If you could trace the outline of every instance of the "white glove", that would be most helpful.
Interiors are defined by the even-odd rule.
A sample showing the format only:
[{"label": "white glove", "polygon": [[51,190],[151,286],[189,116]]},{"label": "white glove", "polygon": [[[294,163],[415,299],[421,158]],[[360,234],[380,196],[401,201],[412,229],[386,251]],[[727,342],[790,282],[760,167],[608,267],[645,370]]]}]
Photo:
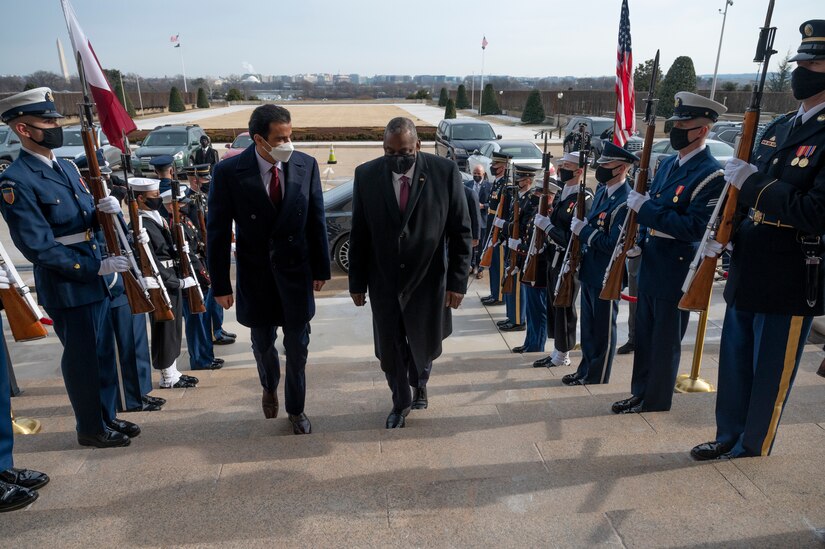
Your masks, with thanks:
[{"label": "white glove", "polygon": [[725,163],[724,174],[725,180],[735,187],[740,190],[744,182],[749,176],[758,171],[757,167],[742,160],[737,158],[731,158]]},{"label": "white glove", "polygon": [[118,201],[114,196],[108,196],[101,199],[98,203],[96,207],[101,213],[108,214],[114,214],[121,213],[122,210]]},{"label": "white glove", "polygon": [[142,280],[144,288],[148,290],[153,289],[160,289],[160,285],[155,277],[143,277]]},{"label": "white glove", "polygon": [[182,252],[188,254],[189,254],[190,250],[188,243],[189,242],[184,242],[182,246]]},{"label": "white glove", "polygon": [[522,241],[519,239],[509,238],[508,241],[508,247],[512,250],[517,250]]},{"label": "white glove", "polygon": [[145,228],[141,228],[137,238],[137,242],[142,245],[145,245],[150,243],[150,238]]},{"label": "white glove", "polygon": [[724,250],[733,251],[733,246],[731,242],[728,242],[726,246],[723,247],[721,243],[720,243],[714,239],[707,240],[704,250],[704,255],[708,257],[715,258],[719,257]]},{"label": "white glove", "polygon": [[634,211],[638,213],[643,205],[651,198],[649,193],[646,193],[643,195],[639,193],[632,189],[629,194],[626,202],[628,207]]},{"label": "white glove", "polygon": [[570,224],[571,232],[576,235],[579,235],[582,230],[588,223],[587,217],[583,220],[577,218],[576,216],[571,219],[571,226]]},{"label": "white glove", "polygon": [[8,278],[8,274],[6,270],[0,265],[0,289],[10,289],[10,279]]},{"label": "white glove", "polygon": [[626,257],[629,258],[635,258],[641,255],[642,251],[640,247],[635,245],[627,252]]},{"label": "white glove", "polygon": [[501,229],[505,226],[505,220],[499,217],[495,217],[493,221],[493,225]]},{"label": "white glove", "polygon": [[196,280],[192,277],[190,276],[183,279],[179,279],[180,288],[185,289],[196,286],[197,284]]},{"label": "white glove", "polygon": [[124,256],[111,256],[102,260],[98,273],[98,275],[102,276],[119,272],[124,272],[129,270],[129,260]]},{"label": "white glove", "polygon": [[551,226],[550,218],[537,213],[534,219],[534,225],[541,230],[548,233],[548,230]]}]

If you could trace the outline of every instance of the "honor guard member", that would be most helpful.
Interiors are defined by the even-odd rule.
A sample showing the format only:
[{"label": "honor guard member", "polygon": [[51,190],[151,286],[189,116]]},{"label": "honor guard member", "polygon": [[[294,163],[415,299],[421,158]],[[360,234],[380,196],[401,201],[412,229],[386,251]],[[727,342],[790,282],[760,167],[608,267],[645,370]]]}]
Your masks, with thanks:
[{"label": "honor guard member", "polygon": [[[156,178],[160,181],[158,191],[159,193],[163,193],[171,189],[172,178],[173,178],[175,174],[173,168],[175,160],[173,156],[169,155],[159,155],[159,156],[152,158],[149,162],[155,172]],[[166,218],[167,212],[161,207],[160,213]]]},{"label": "honor guard member", "polygon": [[[191,370],[218,370],[224,365],[224,359],[215,358],[211,336],[207,332],[205,318],[207,313],[192,313],[186,293],[182,293],[182,310],[185,326],[185,332]],[[182,187],[177,187],[181,193],[179,197],[181,220],[187,244],[183,251],[188,254],[192,270],[204,294],[208,291],[210,282],[203,258],[195,251],[203,248],[199,240],[199,234],[196,228],[188,216],[190,212],[188,210],[192,203],[190,199],[185,197],[182,192]],[[172,217],[172,189],[161,194],[162,201],[170,217]]]},{"label": "honor guard member", "polygon": [[[493,179],[487,211],[488,212],[487,225],[488,231],[493,231],[494,226],[499,228],[499,242],[489,242],[493,247],[491,264],[489,270],[490,295],[482,299],[482,303],[486,305],[497,305],[502,303],[503,299],[501,284],[504,274],[504,265],[502,245],[505,241],[501,240],[504,233],[505,219],[509,204],[509,194],[506,190],[507,180],[507,165],[512,156],[506,153],[493,151],[492,156],[491,172]],[[501,219],[496,216],[500,200],[506,200],[503,209],[504,215]]]},{"label": "honor guard member", "polygon": [[[177,264],[177,254],[167,222],[161,215],[159,210],[163,209],[162,199],[158,191],[160,180],[145,178],[133,178],[128,182],[134,191],[145,234],[141,232],[141,238],[148,238],[147,243],[152,250],[159,273],[170,299],[174,316],[173,320],[156,320],[150,312],[151,330],[151,351],[153,368],[161,373],[160,389],[193,387],[199,382],[197,378],[181,374],[177,368],[177,359],[181,352],[182,315],[181,290],[193,286],[197,283],[192,277],[180,279]],[[151,277],[144,277],[143,282],[148,289],[157,288],[157,281]]]},{"label": "honor guard member", "polygon": [[722,104],[690,92],[678,92],[675,96],[674,115],[667,120],[674,123],[669,136],[671,147],[679,152],[662,160],[646,195],[631,191],[627,201],[628,207],[638,213],[639,230],[638,245],[642,249],[638,278],[638,291],[635,322],[633,370],[630,398],[615,403],[612,409],[616,413],[670,410],[681,356],[681,343],[688,325],[689,312],[678,309],[682,285],[721,193],[724,182],[721,166],[713,157],[705,142],[711,127],[727,109]]},{"label": "honor guard member", "polygon": [[218,153],[211,145],[210,138],[206,135],[202,135],[199,140],[200,146],[194,153],[194,163],[198,165],[206,165],[207,169],[210,174],[214,165],[218,163],[219,159]]},{"label": "honor guard member", "polygon": [[[757,141],[751,164],[734,158],[725,164],[725,180],[739,189],[738,207],[747,214],[735,230],[729,275],[724,294],[727,306],[721,337],[716,415],[717,429],[716,440],[694,447],[690,454],[697,459],[770,455],[780,419],[792,387],[813,318],[824,313],[822,255],[821,235],[825,234],[825,121],[825,20],[812,20],[801,24],[802,42],[793,58],[797,65],[790,78],[794,97],[802,103],[798,110],[783,116],[767,127]],[[717,243],[714,253],[721,252]]]},{"label": "honor guard member", "polygon": [[576,372],[563,376],[562,381],[567,385],[601,384],[608,382],[616,349],[616,321],[618,310],[618,302],[602,300],[598,297],[602,289],[604,274],[618,239],[627,211],[625,202],[630,189],[627,180],[627,174],[637,159],[632,153],[608,141],[604,141],[603,152],[598,161],[595,177],[600,184],[597,190],[589,213],[584,220],[573,217],[571,221],[571,232],[579,236],[582,248],[579,276],[581,287],[581,342],[582,360]]},{"label": "honor guard member", "polygon": [[[524,344],[514,348],[513,352],[519,353],[530,352],[544,352],[547,336],[548,309],[547,304],[547,257],[543,249],[538,249],[530,261],[536,261],[535,274],[535,279],[534,283],[522,282],[526,313],[526,331]],[[539,169],[527,166],[516,166],[516,175],[529,178],[532,183],[532,191],[528,208],[522,212],[521,221],[521,242],[519,246],[520,272],[524,272],[529,254],[535,228],[534,220],[537,215],[543,190],[543,180],[535,177]],[[556,184],[548,183],[548,204],[553,203],[556,194],[560,189]],[[544,247],[548,246],[545,240]]]},{"label": "honor guard member", "polygon": [[[189,187],[186,192],[186,196],[192,200],[188,208],[188,216],[201,235],[205,236],[206,232],[205,223],[208,211],[207,206],[207,199],[211,182],[211,168],[209,164],[193,166],[187,170],[187,176]],[[214,298],[214,293],[210,285],[209,290],[205,295],[204,302],[206,309],[204,320],[206,331],[212,339],[214,345],[226,345],[235,343],[237,335],[223,330],[224,309],[218,305]],[[207,265],[205,254],[206,241],[202,241],[204,249],[201,257],[203,265]]]},{"label": "honor guard member", "polygon": [[[121,256],[102,257],[99,243],[94,198],[72,162],[55,158],[52,150],[62,146],[63,136],[52,94],[48,88],[37,88],[2,99],[0,103],[0,118],[21,138],[20,156],[0,176],[1,209],[15,245],[33,265],[38,299],[54,323],[54,329],[64,348],[61,365],[65,386],[75,415],[78,441],[81,445],[100,447],[126,446],[140,431],[139,426],[115,418],[117,382],[112,330],[108,321],[109,295],[103,276],[128,270],[128,260]],[[117,213],[121,209],[115,197],[105,197],[96,208],[103,214]]]},{"label": "honor guard member", "polygon": [[[505,266],[505,272],[512,271],[513,280],[512,291],[503,294],[507,318],[497,323],[499,330],[504,331],[526,331],[526,313],[524,289],[521,284],[521,268],[523,264],[523,256],[517,255],[516,263],[512,264],[512,250],[518,253],[523,241],[521,236],[517,239],[513,238],[514,227],[518,222],[520,234],[524,234],[521,229],[526,226],[526,221],[531,220],[535,214],[536,206],[532,202],[531,188],[535,169],[522,166],[521,169],[514,167],[513,178],[516,186],[510,190],[509,208],[506,225],[503,231],[505,244],[501,252],[503,256],[502,260]],[[517,200],[519,207],[519,217],[515,217],[515,206]]]},{"label": "honor guard member", "polygon": [[[563,187],[554,200],[549,217],[536,216],[536,225],[546,232],[548,237],[545,250],[548,267],[547,274],[547,335],[554,340],[554,350],[552,354],[533,363],[533,367],[543,367],[566,366],[570,365],[569,352],[575,347],[578,317],[575,304],[578,298],[579,288],[578,272],[573,278],[573,307],[554,307],[556,282],[561,271],[566,250],[571,236],[570,227],[572,218],[575,216],[579,185],[583,175],[583,169],[579,167],[579,151],[566,152],[561,160],[557,174]],[[593,192],[589,189],[585,189],[585,215],[588,215],[593,199]]]}]

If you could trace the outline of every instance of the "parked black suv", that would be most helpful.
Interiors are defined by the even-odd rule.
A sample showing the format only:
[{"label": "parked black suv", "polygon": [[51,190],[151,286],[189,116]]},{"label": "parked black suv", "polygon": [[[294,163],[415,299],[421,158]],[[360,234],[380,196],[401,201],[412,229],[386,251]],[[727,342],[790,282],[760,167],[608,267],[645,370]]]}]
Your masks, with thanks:
[{"label": "parked black suv", "polygon": [[[580,124],[584,123],[586,127],[586,132],[591,135],[591,155],[593,166],[603,151],[603,140],[611,140],[613,136],[614,119],[599,117],[574,116],[568,123],[565,128],[565,138],[563,143],[563,147],[565,152],[580,150],[582,145],[579,142],[579,128]],[[630,137],[625,147],[628,151],[633,152],[640,151],[643,147],[643,139],[637,135]]]},{"label": "parked black suv", "polygon": [[492,127],[488,122],[471,118],[462,118],[458,119],[445,119],[438,124],[435,141],[435,154],[456,161],[461,171],[467,171],[467,159],[476,149],[480,149],[485,143],[494,140],[501,139],[501,135],[496,135]]}]

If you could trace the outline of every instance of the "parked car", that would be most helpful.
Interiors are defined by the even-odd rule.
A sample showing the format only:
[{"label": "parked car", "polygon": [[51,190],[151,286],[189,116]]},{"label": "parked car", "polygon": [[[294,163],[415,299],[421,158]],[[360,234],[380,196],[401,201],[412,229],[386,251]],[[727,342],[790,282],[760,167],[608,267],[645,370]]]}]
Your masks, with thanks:
[{"label": "parked car", "polygon": [[501,139],[501,135],[496,135],[491,125],[486,121],[470,118],[463,118],[459,119],[449,119],[443,120],[438,124],[435,139],[435,151],[437,155],[453,160],[458,164],[460,171],[467,171],[467,159],[476,149],[480,149],[488,141]]},{"label": "parked car", "polygon": [[[665,139],[654,143],[651,152],[650,166],[652,167],[651,176],[653,176],[664,158],[669,155],[676,154],[677,151],[672,148],[669,140]],[[728,144],[724,142],[716,140],[708,139],[705,144],[710,150],[711,155],[719,162],[724,165],[725,162],[734,156],[734,149]]]},{"label": "parked car", "polygon": [[[607,117],[573,116],[565,127],[565,138],[563,142],[563,148],[565,152],[580,150],[581,146],[579,142],[579,128],[581,124],[585,124],[586,132],[590,134],[591,158],[593,167],[603,152],[603,140],[612,140],[613,134],[614,120]],[[643,148],[643,140],[638,134],[630,137],[624,149],[635,153]]]},{"label": "parked car", "polygon": [[16,134],[7,125],[0,125],[0,174],[18,157],[21,146],[20,141]]},{"label": "parked car", "polygon": [[253,140],[249,134],[249,132],[243,132],[237,136],[231,144],[227,144],[226,147],[227,151],[223,155],[221,159],[227,159],[240,154],[253,143]]},{"label": "parked car", "polygon": [[[53,154],[58,158],[70,160],[76,163],[80,158],[85,159],[85,151],[82,139],[80,124],[63,127],[63,146],[53,150]],[[121,156],[121,151],[109,143],[108,139],[100,128],[96,126],[97,139],[106,161],[113,169],[121,165],[122,161]]]},{"label": "parked car", "polygon": [[[493,152],[503,152],[512,155],[514,164],[531,166],[537,168],[542,168],[542,150],[535,143],[525,140],[502,140],[498,141],[492,141],[485,144],[478,150],[481,155],[491,159]],[[551,164],[551,176],[555,175],[555,169]]]},{"label": "parked car", "polygon": [[171,155],[175,160],[176,169],[181,169],[194,163],[194,153],[200,146],[200,137],[206,134],[199,125],[167,125],[159,126],[150,132],[143,141],[138,143],[139,147],[132,153],[132,162],[134,169],[142,171],[151,171],[150,160],[156,156],[165,155]]},{"label": "parked car", "polygon": [[324,196],[325,214],[329,247],[331,258],[344,272],[348,272],[350,236],[352,219],[352,206],[353,180],[349,180],[325,192]]}]

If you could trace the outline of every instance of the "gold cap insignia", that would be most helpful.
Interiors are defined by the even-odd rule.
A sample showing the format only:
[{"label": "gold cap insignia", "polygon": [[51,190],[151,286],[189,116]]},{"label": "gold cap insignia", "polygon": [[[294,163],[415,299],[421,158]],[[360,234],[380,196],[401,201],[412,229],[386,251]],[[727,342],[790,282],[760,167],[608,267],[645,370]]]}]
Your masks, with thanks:
[{"label": "gold cap insignia", "polygon": [[817,121],[820,122],[825,122],[825,114],[821,114],[817,117]]},{"label": "gold cap insignia", "polygon": [[51,91],[47,91],[45,95],[45,99],[46,101],[53,102],[53,96]]},{"label": "gold cap insignia", "polygon": [[804,33],[806,37],[809,37],[813,35],[813,28],[811,24],[806,24],[804,28]]},{"label": "gold cap insignia", "polygon": [[674,106],[677,107],[681,106],[682,102],[681,98],[676,97],[678,98],[675,99]]}]

